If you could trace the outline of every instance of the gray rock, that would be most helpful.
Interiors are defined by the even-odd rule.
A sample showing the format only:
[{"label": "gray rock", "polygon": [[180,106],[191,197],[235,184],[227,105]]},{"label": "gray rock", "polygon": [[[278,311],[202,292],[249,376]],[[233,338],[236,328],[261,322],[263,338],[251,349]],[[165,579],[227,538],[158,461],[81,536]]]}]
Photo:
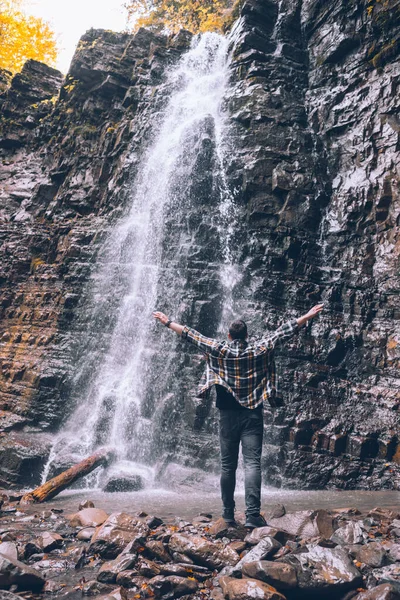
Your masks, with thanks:
[{"label": "gray rock", "polygon": [[317,545],[306,545],[307,551],[289,555],[283,558],[282,562],[290,564],[296,569],[299,588],[310,593],[318,593],[331,592],[342,593],[349,590],[355,589],[361,584],[362,578],[361,574],[352,562],[345,550],[341,548],[323,548]]},{"label": "gray rock", "polygon": [[351,521],[345,525],[337,529],[331,537],[331,540],[337,543],[342,545],[349,544],[358,544],[364,542],[364,536],[363,531],[359,523]]},{"label": "gray rock", "polygon": [[285,597],[274,588],[267,583],[254,579],[236,579],[228,577],[221,577],[220,582],[224,596],[230,600],[244,600],[256,598],[259,600],[285,600]]},{"label": "gray rock", "polygon": [[263,560],[271,557],[281,548],[281,544],[274,539],[270,537],[264,538],[246,554],[243,557],[234,567],[233,574],[239,574],[245,564],[251,563],[257,561]]},{"label": "gray rock", "polygon": [[39,591],[44,587],[45,580],[39,571],[28,566],[21,562],[2,555],[0,555],[0,587],[8,589],[15,584],[19,590]]},{"label": "gray rock", "polygon": [[18,552],[16,544],[12,542],[2,542],[0,545],[0,554],[7,557],[11,558],[13,560],[18,560]]},{"label": "gray rock", "polygon": [[219,546],[215,543],[199,536],[182,534],[178,533],[172,535],[169,544],[170,551],[185,554],[195,562],[211,569],[221,569],[227,565],[233,566],[238,562],[239,558],[235,551],[228,547]]},{"label": "gray rock", "polygon": [[383,584],[374,588],[358,594],[351,599],[353,600],[400,600],[400,591],[391,584]]},{"label": "gray rock", "polygon": [[400,564],[396,563],[391,565],[386,566],[379,569],[374,569],[371,573],[367,582],[371,582],[371,585],[377,585],[385,583],[388,583],[395,587],[399,593],[400,591]]}]

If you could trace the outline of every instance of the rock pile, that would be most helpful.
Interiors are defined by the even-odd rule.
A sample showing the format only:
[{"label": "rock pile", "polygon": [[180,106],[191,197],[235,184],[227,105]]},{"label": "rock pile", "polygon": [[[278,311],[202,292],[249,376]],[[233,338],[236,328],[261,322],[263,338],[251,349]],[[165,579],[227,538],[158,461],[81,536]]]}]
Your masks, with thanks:
[{"label": "rock pile", "polygon": [[72,598],[83,596],[96,596],[102,600],[124,600],[152,598],[163,600],[177,598],[199,600],[246,600],[252,598],[271,600],[326,598],[342,600],[400,600],[400,515],[389,510],[376,508],[364,516],[356,509],[301,511],[268,518],[268,526],[249,531],[238,520],[235,527],[228,527],[223,519],[213,520],[211,515],[201,514],[190,522],[177,519],[170,524],[144,512],[131,515],[120,511],[109,515],[100,509],[89,506],[72,515],[63,515],[61,509],[40,510],[35,514],[27,514],[20,511],[18,506],[5,502],[0,524],[0,586],[10,591],[3,600],[10,600],[20,592],[27,598],[50,594],[55,597]]}]

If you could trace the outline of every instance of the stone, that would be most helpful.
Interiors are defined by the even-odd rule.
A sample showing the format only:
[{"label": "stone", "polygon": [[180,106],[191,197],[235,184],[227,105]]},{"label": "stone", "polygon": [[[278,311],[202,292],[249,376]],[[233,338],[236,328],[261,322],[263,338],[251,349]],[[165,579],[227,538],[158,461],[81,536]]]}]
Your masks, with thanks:
[{"label": "stone", "polygon": [[395,587],[400,592],[400,564],[396,563],[391,565],[385,566],[379,569],[373,569],[370,576],[372,582],[376,585],[388,583]]},{"label": "stone", "polygon": [[347,544],[358,544],[363,542],[364,538],[363,530],[358,522],[350,521],[345,525],[337,529],[331,537],[331,540],[337,543],[342,545]]},{"label": "stone", "polygon": [[321,510],[317,511],[312,511],[299,511],[291,513],[287,513],[283,516],[279,518],[273,518],[269,520],[269,526],[281,530],[283,530],[295,536],[299,536],[304,539],[308,539],[322,535],[325,537],[327,532],[333,533],[332,523],[332,519],[326,512]]},{"label": "stone", "polygon": [[287,555],[282,561],[291,565],[296,569],[298,584],[301,591],[312,593],[333,593],[331,592],[340,593],[355,589],[361,584],[362,580],[361,574],[352,562],[345,550],[341,548],[324,548],[317,545],[306,545],[306,551]]},{"label": "stone", "polygon": [[139,576],[136,570],[124,570],[117,574],[116,582],[117,584],[134,592],[140,591],[143,587],[148,585],[149,580],[147,577]]},{"label": "stone", "polygon": [[0,545],[0,554],[7,557],[11,558],[13,560],[18,560],[18,552],[16,544],[12,542],[2,542]]},{"label": "stone", "polygon": [[113,589],[111,586],[105,584],[95,580],[92,580],[85,583],[82,587],[82,595],[87,596],[97,596],[100,594],[105,594]]},{"label": "stone", "polygon": [[22,600],[22,597],[13,593],[4,590],[0,590],[0,600]]},{"label": "stone", "polygon": [[295,568],[288,564],[278,562],[266,561],[261,560],[244,564],[242,570],[243,576],[263,581],[280,590],[292,589],[297,587],[297,576]]},{"label": "stone", "polygon": [[234,527],[228,526],[223,518],[219,518],[219,519],[212,523],[208,529],[208,533],[218,539],[220,538],[237,539],[244,539],[246,536],[248,530],[242,525],[238,524]]},{"label": "stone", "polygon": [[61,590],[63,589],[63,585],[59,582],[52,580],[47,580],[43,588],[43,592],[49,594],[55,594]]},{"label": "stone", "polygon": [[357,560],[358,561],[367,565],[374,568],[378,568],[384,565],[387,554],[385,549],[380,542],[371,542],[370,543],[360,546],[358,550],[355,551],[354,555]]},{"label": "stone", "polygon": [[161,541],[155,540],[151,540],[146,542],[145,547],[146,551],[154,558],[162,562],[167,563],[171,562],[172,558]]},{"label": "stone", "polygon": [[43,534],[39,536],[38,540],[37,540],[40,547],[44,552],[50,552],[57,548],[61,548],[63,544],[64,540],[59,534],[55,533],[48,532],[44,532]]},{"label": "stone", "polygon": [[189,595],[189,597],[197,591],[198,587],[198,582],[195,580],[177,576],[175,574],[170,576],[156,576],[149,580],[149,587],[156,598],[165,597],[177,598],[185,595]]},{"label": "stone", "polygon": [[239,559],[237,553],[228,547],[220,547],[215,543],[200,536],[182,534],[178,533],[172,535],[169,542],[169,547],[171,551],[185,554],[191,558],[194,562],[212,569],[220,570],[226,565],[235,565]]},{"label": "stone", "polygon": [[286,513],[286,509],[284,505],[280,504],[275,504],[262,511],[262,513],[265,519],[266,519],[268,523],[270,519],[283,517]]},{"label": "stone", "polygon": [[161,571],[159,567],[155,562],[148,559],[143,558],[135,565],[139,575],[150,578],[159,575]]},{"label": "stone", "polygon": [[77,539],[81,541],[90,541],[92,538],[95,532],[95,527],[86,527],[78,531],[77,535]]},{"label": "stone", "polygon": [[352,600],[400,600],[400,589],[396,588],[390,584],[383,584],[378,586],[364,592],[361,592],[352,598]]},{"label": "stone", "polygon": [[105,562],[101,567],[98,573],[97,578],[98,581],[104,583],[115,583],[117,578],[118,573],[122,571],[129,570],[135,565],[137,559],[137,555],[133,554],[121,554],[117,558],[111,561]]},{"label": "stone", "polygon": [[226,577],[220,579],[220,584],[222,588],[225,598],[229,598],[229,600],[248,600],[251,598],[256,598],[260,600],[285,600],[285,596],[281,594],[274,588],[268,584],[255,579],[244,579],[240,580]]},{"label": "stone", "polygon": [[274,539],[270,537],[266,537],[261,539],[259,543],[255,546],[246,554],[241,559],[234,567],[233,574],[239,574],[245,564],[269,558],[273,556],[281,548],[281,544]]},{"label": "stone", "polygon": [[83,510],[84,509],[91,508],[95,508],[94,502],[88,499],[81,502],[80,503],[78,508],[79,512]]},{"label": "stone", "polygon": [[108,477],[104,483],[102,488],[104,492],[123,492],[138,491],[144,488],[143,478],[139,475],[129,475],[116,475]]},{"label": "stone", "polygon": [[103,524],[107,520],[109,516],[104,510],[92,507],[87,507],[89,508],[84,508],[77,513],[67,516],[71,526],[76,527],[80,526],[83,527],[97,527]]},{"label": "stone", "polygon": [[[144,541],[149,531],[148,527],[143,523],[125,513],[113,513],[107,519],[96,531],[91,541],[89,549],[93,553],[97,553],[104,558],[114,558],[126,548],[127,544],[135,539]],[[88,511],[94,509],[84,509]]]},{"label": "stone", "polygon": [[264,527],[255,528],[245,537],[245,541],[250,545],[254,545],[258,544],[260,540],[266,537],[270,537],[275,539],[281,544],[285,544],[289,540],[294,540],[296,536],[286,531],[277,529],[269,526]]},{"label": "stone", "polygon": [[21,562],[2,555],[0,555],[0,587],[5,588],[9,588],[15,584],[19,590],[39,591],[44,587],[45,580],[41,573],[36,569],[30,567]]}]

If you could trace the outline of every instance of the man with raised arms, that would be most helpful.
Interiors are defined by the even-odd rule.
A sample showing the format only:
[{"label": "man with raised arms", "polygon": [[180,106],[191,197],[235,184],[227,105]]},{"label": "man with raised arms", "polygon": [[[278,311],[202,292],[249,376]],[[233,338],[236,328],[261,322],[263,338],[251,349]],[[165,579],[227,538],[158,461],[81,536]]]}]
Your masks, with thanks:
[{"label": "man with raised arms", "polygon": [[159,311],[153,313],[154,317],[185,340],[200,349],[206,356],[207,366],[200,385],[199,397],[204,397],[213,385],[216,385],[217,400],[216,404],[220,412],[221,490],[223,508],[223,517],[229,526],[235,524],[234,514],[235,506],[234,496],[239,448],[241,442],[245,473],[246,527],[253,528],[266,525],[264,518],[260,515],[261,499],[261,461],[263,430],[263,402],[267,401],[275,407],[276,389],[276,380],[275,365],[273,354],[276,343],[295,334],[299,328],[320,313],[323,309],[323,304],[318,304],[302,317],[289,320],[273,332],[267,334],[259,342],[249,343],[246,322],[237,319],[229,326],[228,341],[220,341],[206,337],[192,328],[178,324]]}]

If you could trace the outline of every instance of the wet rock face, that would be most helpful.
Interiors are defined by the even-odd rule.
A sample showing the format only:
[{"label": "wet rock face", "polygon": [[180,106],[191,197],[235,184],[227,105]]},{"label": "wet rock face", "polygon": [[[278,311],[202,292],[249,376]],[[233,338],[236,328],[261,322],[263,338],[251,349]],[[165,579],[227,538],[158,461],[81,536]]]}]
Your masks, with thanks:
[{"label": "wet rock face", "polygon": [[399,176],[398,114],[398,56],[399,8],[394,1],[381,6],[356,1],[327,3],[316,0],[279,2],[251,0],[245,5],[233,39],[232,87],[229,102],[236,147],[229,175],[239,190],[238,201],[242,203],[242,242],[238,254],[245,276],[235,293],[255,331],[264,317],[272,328],[285,316],[295,316],[317,301],[325,302],[325,312],[280,351],[278,373],[287,406],[266,414],[264,475],[271,484],[298,487],[397,488],[399,484],[398,436],[399,422],[398,371],[399,361],[397,292],[399,288],[398,251]]},{"label": "wet rock face", "polygon": [[[278,374],[286,407],[267,412],[263,471],[266,483],[295,487],[396,488],[400,481],[399,399],[398,392],[399,343],[397,298],[399,289],[398,250],[399,173],[398,58],[399,15],[397,2],[377,3],[356,0],[327,3],[320,0],[246,0],[231,39],[231,78],[226,101],[233,147],[226,171],[239,209],[234,254],[243,277],[235,289],[237,308],[255,334],[305,311],[314,303],[323,299],[326,312],[278,352]],[[141,29],[135,36],[91,29],[82,37],[67,77],[32,60],[18,77],[0,72],[0,156],[0,248],[0,481],[6,485],[33,484],[48,456],[49,446],[37,440],[43,431],[56,429],[73,408],[71,375],[76,369],[77,351],[90,309],[84,290],[102,241],[127,206],[130,186],[149,141],[155,114],[166,102],[165,72],[189,46],[191,36],[184,31],[171,39]],[[217,251],[209,241],[216,237],[210,209],[214,197],[210,182],[202,176],[212,164],[212,122],[204,139],[194,140],[193,155],[187,159],[197,164],[181,221],[167,220],[165,261],[179,227],[196,232],[185,251],[191,262],[184,287],[185,313],[193,326],[213,336],[221,311],[220,286],[213,263]],[[206,406],[206,419],[193,400],[202,364],[191,364],[182,353],[177,368],[180,376],[159,420],[159,450],[174,461],[177,447],[184,449],[189,468],[217,468],[216,411]],[[112,327],[112,319],[95,324],[94,342]]]}]

